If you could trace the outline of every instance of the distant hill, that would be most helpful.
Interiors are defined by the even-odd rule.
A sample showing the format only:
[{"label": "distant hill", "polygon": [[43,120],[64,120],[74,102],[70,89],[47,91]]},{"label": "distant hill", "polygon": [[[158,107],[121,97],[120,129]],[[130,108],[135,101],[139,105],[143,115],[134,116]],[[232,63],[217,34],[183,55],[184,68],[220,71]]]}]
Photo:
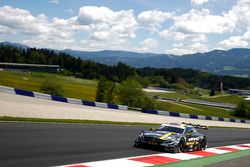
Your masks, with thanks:
[{"label": "distant hill", "polygon": [[[178,67],[185,68],[191,68],[203,71],[211,72],[216,74],[223,75],[230,75],[237,76],[250,77],[250,49],[238,48],[227,50],[228,51],[220,50],[214,50],[210,52],[202,53],[198,53],[186,55],[178,56],[167,54],[141,53],[122,51],[114,51],[108,50],[91,52],[85,51],[77,51],[68,49],[60,51],[71,55],[77,57],[87,60],[88,59],[104,64],[111,65],[117,64],[118,62],[122,62],[131,66],[136,67],[143,67],[166,68],[174,68]],[[13,43],[4,42],[10,44],[17,47],[27,48],[29,46]],[[58,52],[57,50],[54,51]]]},{"label": "distant hill", "polygon": [[223,75],[232,75],[237,76],[250,77],[250,49],[237,48],[226,51],[220,50],[214,50],[210,52],[193,54],[178,56],[166,54],[140,53],[121,51],[109,51],[89,52],[68,50],[63,52],[67,53],[74,56],[80,57],[83,59],[88,59],[93,60],[97,62],[109,65],[113,65],[119,63],[117,62],[122,62],[131,66],[140,68],[143,67],[166,68],[174,68],[178,67],[185,68],[191,68],[203,71],[211,72],[216,74]]},{"label": "distant hill", "polygon": [[19,48],[25,49],[30,48],[29,46],[17,43],[14,43],[6,41],[7,42],[0,42],[0,45],[8,46],[7,45],[13,46]]}]

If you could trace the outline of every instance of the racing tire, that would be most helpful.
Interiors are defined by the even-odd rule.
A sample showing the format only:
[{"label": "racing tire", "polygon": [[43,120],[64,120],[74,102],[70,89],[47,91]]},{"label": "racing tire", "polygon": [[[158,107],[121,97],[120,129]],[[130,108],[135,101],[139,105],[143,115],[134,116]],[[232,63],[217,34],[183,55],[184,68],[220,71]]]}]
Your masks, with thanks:
[{"label": "racing tire", "polygon": [[182,138],[179,143],[176,147],[175,153],[180,153],[185,151],[185,147],[184,149],[185,145],[185,142]]},{"label": "racing tire", "polygon": [[207,144],[206,139],[202,139],[201,144],[200,142],[198,150],[200,150],[201,151],[206,149]]},{"label": "racing tire", "polygon": [[135,141],[133,146],[137,148],[140,148],[142,145],[143,144],[139,141],[137,140]]}]

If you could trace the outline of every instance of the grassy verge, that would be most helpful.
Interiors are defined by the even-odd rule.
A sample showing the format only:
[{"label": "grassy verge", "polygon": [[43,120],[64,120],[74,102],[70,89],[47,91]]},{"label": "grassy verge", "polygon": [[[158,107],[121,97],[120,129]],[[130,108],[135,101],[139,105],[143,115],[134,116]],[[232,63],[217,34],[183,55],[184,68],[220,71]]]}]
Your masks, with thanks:
[{"label": "grassy verge", "polygon": [[[209,157],[201,158],[190,160],[186,160],[179,162],[169,164],[153,166],[156,167],[185,167],[183,166],[198,167],[205,166],[217,163],[223,162],[234,159],[250,155],[250,150],[245,150],[243,151],[236,152],[230,153],[222,154],[214,156]],[[239,165],[240,167],[240,164]]]},{"label": "grassy verge", "polygon": [[189,99],[198,100],[204,100],[214,102],[224,103],[237,104],[242,100],[244,99],[243,97],[235,95],[231,95],[227,94],[223,95],[211,96],[205,95],[201,96],[195,95],[197,96],[192,95],[184,94],[178,92],[175,92],[171,93],[146,93],[150,96],[159,96],[169,98],[179,98],[183,100]]},{"label": "grassy verge", "polygon": [[0,85],[12,87],[17,88],[44,93],[40,88],[42,84],[44,81],[53,79],[61,85],[64,91],[64,96],[67,97],[75,98],[93,101],[95,100],[96,91],[97,87],[97,81],[91,80],[82,79],[71,77],[62,76],[57,74],[49,73],[40,73],[36,72],[28,73],[22,72],[4,71],[0,71]]},{"label": "grassy verge", "polygon": [[[0,121],[13,122],[30,122],[47,123],[68,123],[85,124],[99,124],[116,125],[126,125],[143,126],[149,126],[156,127],[161,125],[162,124],[154,123],[149,123],[131,122],[119,122],[109,121],[91,120],[84,120],[66,119],[54,119],[36,118],[30,118],[16,117],[0,116]],[[226,127],[212,126],[208,126],[208,128],[222,128],[239,129],[246,129],[248,128],[230,127]]]},{"label": "grassy verge", "polygon": [[231,95],[227,94],[225,95],[218,96],[212,97],[208,96],[206,97],[202,97],[203,100],[206,100],[215,102],[228,103],[233,104],[237,104],[242,100],[245,98],[240,96],[235,95]]},{"label": "grassy verge", "polygon": [[135,125],[152,126],[158,126],[161,124],[152,123],[148,123],[130,122],[120,122],[108,121],[90,120],[84,120],[66,119],[54,119],[36,118],[32,118],[14,117],[0,116],[0,121],[10,121],[27,122],[37,122],[60,123],[70,123],[87,124],[102,124],[119,125]]},{"label": "grassy verge", "polygon": [[161,93],[149,92],[151,93],[147,93],[147,95],[152,96],[159,96],[169,98],[174,98],[177,99],[175,98],[186,99],[193,99],[193,98],[187,95],[182,94],[177,92],[169,93]]},{"label": "grassy verge", "polygon": [[247,119],[248,118],[243,118],[237,117],[233,115],[232,116],[232,111],[230,110],[214,107],[206,106],[195,104],[178,103],[172,102],[166,102],[160,101],[157,103],[162,103],[162,107],[164,103],[166,107],[166,109],[161,109],[164,110],[181,113],[192,114],[208,116],[220,117],[227,118],[243,119]]}]

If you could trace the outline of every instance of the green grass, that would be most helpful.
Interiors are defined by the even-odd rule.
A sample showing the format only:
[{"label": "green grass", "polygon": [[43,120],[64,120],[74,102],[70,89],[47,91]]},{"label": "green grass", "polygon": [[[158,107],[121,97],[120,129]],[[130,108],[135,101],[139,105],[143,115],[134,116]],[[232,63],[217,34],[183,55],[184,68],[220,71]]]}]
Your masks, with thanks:
[{"label": "green grass", "polygon": [[150,92],[152,93],[146,93],[150,96],[158,96],[170,98],[174,98],[177,99],[175,98],[186,99],[193,99],[193,98],[187,95],[182,94],[177,92],[169,93],[154,93]]},{"label": "green grass", "polygon": [[229,103],[233,104],[237,104],[242,100],[245,98],[240,96],[234,95],[227,95],[229,94],[225,95],[212,97],[202,97],[202,99],[216,102]]},{"label": "green grass", "polygon": [[219,94],[215,96],[209,96],[205,94],[202,95],[204,96],[193,95],[183,94],[178,92],[175,92],[171,93],[148,93],[149,96],[158,96],[170,98],[179,98],[183,100],[190,99],[203,100],[215,102],[225,103],[238,104],[241,100],[245,99],[243,97],[235,95],[231,95],[227,94],[223,95]]},{"label": "green grass", "polygon": [[[209,166],[213,164],[220,163],[231,160],[243,157],[249,156],[250,154],[250,150],[243,150],[245,151],[234,152],[217,155],[194,159],[189,160],[185,160],[173,163],[162,165],[157,165],[153,167],[187,167],[185,166],[196,167]],[[223,166],[222,164],[221,166]],[[240,167],[240,164],[239,165]]]},{"label": "green grass", "polygon": [[62,87],[64,91],[63,96],[68,97],[82,99],[94,101],[95,99],[96,92],[97,86],[97,81],[91,80],[81,79],[72,77],[62,76],[57,74],[49,73],[40,73],[36,72],[28,73],[21,72],[5,71],[0,71],[0,85],[12,87],[27,90],[39,92],[44,92],[39,88],[46,79],[54,80],[62,85]]},{"label": "green grass", "polygon": [[60,123],[70,123],[87,124],[102,124],[119,125],[135,125],[142,126],[140,125],[147,126],[158,126],[161,124],[153,123],[149,123],[131,122],[120,122],[108,121],[90,120],[85,120],[67,119],[52,119],[36,118],[32,118],[14,117],[0,116],[0,121],[9,121],[26,122],[37,122]]},{"label": "green grass", "polygon": [[174,112],[190,114],[202,115],[207,116],[221,117],[228,118],[245,119],[247,118],[243,118],[237,117],[232,115],[232,111],[230,110],[214,107],[200,105],[194,104],[179,103],[167,102],[157,102],[160,103],[165,103],[168,108],[164,109],[166,110]]},{"label": "green grass", "polygon": [[[61,84],[64,91],[64,96],[67,97],[82,99],[93,101],[95,100],[96,91],[97,87],[97,81],[82,79],[71,77],[62,76],[57,74],[47,73],[28,73],[20,72],[0,71],[0,85],[23,89],[38,92],[42,92],[40,88],[41,84],[47,79],[52,79]],[[217,117],[238,118],[238,117],[233,116],[229,110],[213,107],[191,104],[172,103],[166,102],[158,102],[163,104],[161,110],[166,110],[175,112],[192,114],[203,115],[208,115]],[[226,95],[228,96],[202,97],[198,98],[202,99],[219,102],[224,102],[229,103],[236,104],[243,98],[238,96]],[[172,93],[150,93],[150,95],[159,95],[165,97],[173,98],[190,99],[195,99],[194,97],[176,92]]]},{"label": "green grass", "polygon": [[[119,122],[109,121],[91,120],[86,120],[68,119],[54,119],[36,118],[32,118],[16,117],[0,116],[0,121],[11,122],[29,122],[48,123],[67,123],[72,124],[70,123],[79,124],[96,124],[118,125],[125,125],[142,126],[146,126],[157,127],[161,125],[162,124],[155,123],[151,123],[133,122]],[[247,128],[231,127],[226,127],[212,126],[208,126],[208,128],[221,128],[240,129],[245,129]]]}]

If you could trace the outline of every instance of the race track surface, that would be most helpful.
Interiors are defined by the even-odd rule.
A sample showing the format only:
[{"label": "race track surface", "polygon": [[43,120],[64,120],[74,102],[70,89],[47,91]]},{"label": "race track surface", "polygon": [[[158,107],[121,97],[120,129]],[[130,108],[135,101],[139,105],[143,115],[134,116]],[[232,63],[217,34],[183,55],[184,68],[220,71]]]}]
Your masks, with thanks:
[{"label": "race track surface", "polygon": [[[74,124],[38,123],[24,123],[4,122],[0,122],[0,135],[1,133],[0,142],[0,167],[23,166],[27,167],[36,166],[50,166],[61,165],[84,162],[108,159],[142,155],[159,153],[160,150],[139,149],[132,147],[134,139],[135,139],[141,130],[147,129],[150,127],[142,126],[131,126],[109,125],[96,125]],[[250,129],[210,129],[207,131],[201,131],[207,135],[210,147],[245,143],[249,143],[250,139]]]}]

